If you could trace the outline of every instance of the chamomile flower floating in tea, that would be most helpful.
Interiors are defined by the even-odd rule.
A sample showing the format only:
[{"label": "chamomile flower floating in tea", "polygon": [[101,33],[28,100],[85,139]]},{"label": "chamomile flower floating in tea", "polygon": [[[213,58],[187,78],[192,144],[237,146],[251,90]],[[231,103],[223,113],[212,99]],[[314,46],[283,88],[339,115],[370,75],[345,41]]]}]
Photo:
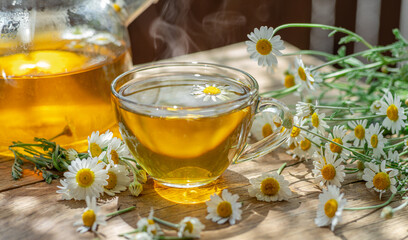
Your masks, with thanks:
[{"label": "chamomile flower floating in tea", "polygon": [[218,223],[218,224],[222,224],[228,221],[232,225],[236,223],[236,221],[241,220],[242,209],[240,209],[243,203],[237,202],[239,196],[236,194],[231,194],[226,188],[222,192],[222,197],[218,196],[217,194],[211,195],[211,199],[206,202],[208,214],[206,218]]},{"label": "chamomile flower floating in tea", "polygon": [[104,186],[108,184],[107,180],[108,178],[107,172],[108,170],[103,162],[99,163],[101,160],[96,157],[89,157],[86,159],[81,159],[77,158],[76,160],[72,161],[70,166],[68,166],[68,171],[63,174],[66,179],[60,180],[62,187],[56,193],[62,193],[64,199],[68,199],[83,200],[87,197],[99,197],[104,190]]},{"label": "chamomile flower floating in tea", "polygon": [[384,148],[384,144],[385,144],[387,140],[383,137],[383,134],[382,134],[384,130],[381,130],[381,127],[379,123],[374,123],[376,124],[371,123],[369,127],[366,134],[366,138],[368,145],[368,147],[372,149],[374,158],[380,158],[381,156],[385,156]]},{"label": "chamomile flower floating in tea", "polygon": [[97,45],[106,45],[112,43],[116,45],[120,46],[120,44],[116,38],[111,34],[107,33],[98,33],[87,39],[88,42]]},{"label": "chamomile flower floating in tea", "polygon": [[273,37],[273,28],[271,27],[267,28],[266,26],[263,26],[259,29],[255,28],[254,31],[246,36],[252,41],[246,41],[247,49],[250,55],[250,58],[258,62],[258,66],[268,66],[277,65],[278,62],[276,56],[280,56],[283,54],[279,51],[286,49],[285,48],[282,41],[279,35]]},{"label": "chamomile flower floating in tea", "polygon": [[319,194],[319,202],[317,212],[317,216],[315,219],[315,224],[320,227],[325,226],[331,225],[331,230],[333,231],[336,225],[341,221],[341,217],[343,209],[347,203],[346,199],[343,199],[344,193],[340,194],[340,189],[335,186],[329,185],[327,189],[323,189],[323,193]]},{"label": "chamomile flower floating in tea", "polygon": [[114,165],[110,165],[110,167],[107,173],[108,177],[109,176],[107,180],[108,184],[104,186],[104,192],[109,195],[113,196],[117,193],[119,193],[126,190],[128,185],[130,184],[131,180],[128,176],[128,171],[125,166],[116,164]]},{"label": "chamomile flower floating in tea", "polygon": [[210,99],[216,103],[217,99],[221,100],[221,101],[229,99],[228,94],[229,96],[228,86],[218,86],[215,84],[209,85],[211,84],[205,84],[204,86],[202,85],[194,85],[193,87],[193,91],[191,94],[195,96],[195,98],[199,98],[197,99],[203,98],[203,102],[210,100]]},{"label": "chamomile flower floating in tea", "polygon": [[95,34],[95,30],[87,27],[85,26],[77,26],[70,28],[61,34],[63,39],[72,40],[79,40],[91,37],[92,36]]},{"label": "chamomile flower floating in tea", "polygon": [[[315,160],[313,162],[315,169],[312,170],[316,182],[319,183],[319,186],[322,187],[325,185],[334,185],[341,188],[341,182],[343,182],[345,175],[344,171],[345,167],[342,163],[342,159],[338,158],[338,154],[333,152],[326,148],[324,152],[320,153],[316,152],[313,156]],[[324,156],[320,155],[324,153]]]},{"label": "chamomile flower floating in tea", "polygon": [[371,188],[380,193],[380,200],[382,195],[382,194],[389,190],[393,193],[397,192],[396,184],[397,182],[395,178],[398,174],[398,170],[386,168],[386,162],[384,159],[379,166],[377,164],[370,162],[366,163],[365,166],[364,174],[362,178],[366,181],[366,187],[370,189]]},{"label": "chamomile flower floating in tea", "polygon": [[108,146],[112,140],[113,136],[113,133],[108,130],[106,132],[100,135],[99,136],[99,131],[93,132],[92,133],[90,137],[88,137],[88,152],[91,157],[99,157],[104,151]]},{"label": "chamomile flower floating in tea", "polygon": [[249,194],[251,197],[255,197],[260,201],[267,201],[265,202],[288,200],[292,193],[288,186],[289,182],[281,175],[276,172],[271,173],[264,173],[260,176],[249,180],[251,185],[248,189]]},{"label": "chamomile flower floating in tea", "polygon": [[185,217],[179,224],[178,238],[179,237],[183,237],[200,238],[200,235],[202,231],[205,227],[200,221],[199,219],[192,217]]},{"label": "chamomile flower floating in tea", "polygon": [[404,108],[401,107],[401,103],[400,99],[398,95],[394,95],[394,98],[390,92],[388,92],[386,96],[385,94],[383,98],[381,101],[381,107],[378,114],[385,115],[386,115],[385,119],[383,121],[382,125],[386,128],[392,131],[393,134],[398,134],[400,130],[404,128],[405,126],[405,122],[403,121],[407,119],[407,117],[404,113]]},{"label": "chamomile flower floating in tea", "polygon": [[95,197],[91,197],[87,196],[85,200],[86,200],[87,207],[84,211],[81,216],[82,219],[74,223],[74,226],[80,226],[77,230],[78,232],[83,233],[90,231],[94,232],[96,231],[98,226],[101,225],[105,225],[107,224],[105,219],[107,215],[100,214],[100,208],[97,206]]},{"label": "chamomile flower floating in tea", "polygon": [[251,133],[253,137],[257,140],[260,140],[276,132],[280,132],[282,128],[282,121],[280,117],[275,113],[271,112],[263,112],[261,113],[256,115],[251,128]]}]

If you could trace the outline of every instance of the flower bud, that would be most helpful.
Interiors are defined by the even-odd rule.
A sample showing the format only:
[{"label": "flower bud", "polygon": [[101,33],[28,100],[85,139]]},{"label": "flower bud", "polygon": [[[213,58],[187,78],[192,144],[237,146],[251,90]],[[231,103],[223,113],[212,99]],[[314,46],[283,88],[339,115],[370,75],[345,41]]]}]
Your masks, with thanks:
[{"label": "flower bud", "polygon": [[136,181],[135,181],[129,185],[129,190],[133,196],[138,196],[143,190],[143,185],[140,183]]},{"label": "flower bud", "polygon": [[393,216],[393,212],[394,214],[393,208],[389,206],[385,206],[387,207],[384,207],[382,211],[380,216],[382,216],[380,217],[387,220],[392,218]]},{"label": "flower bud", "polygon": [[147,174],[145,170],[139,170],[136,175],[135,177],[136,177],[138,182],[142,183],[146,183],[147,181]]},{"label": "flower bud", "polygon": [[408,106],[408,98],[407,98],[404,103],[405,103],[406,106]]}]

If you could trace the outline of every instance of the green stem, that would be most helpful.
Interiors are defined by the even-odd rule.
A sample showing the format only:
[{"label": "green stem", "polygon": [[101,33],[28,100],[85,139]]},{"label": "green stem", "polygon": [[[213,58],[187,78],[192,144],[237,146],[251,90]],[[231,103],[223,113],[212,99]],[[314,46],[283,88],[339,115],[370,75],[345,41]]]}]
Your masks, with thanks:
[{"label": "green stem", "polygon": [[282,171],[283,171],[287,164],[288,163],[283,163],[285,164],[281,164],[283,165],[278,169],[277,174],[280,175]]},{"label": "green stem", "polygon": [[123,213],[125,213],[135,209],[136,207],[134,206],[132,206],[121,210],[119,210],[115,212],[107,214],[106,217],[110,217],[122,214]]},{"label": "green stem", "polygon": [[153,220],[156,222],[160,223],[169,227],[171,227],[177,229],[180,227],[179,224],[176,224],[163,220],[153,216]]},{"label": "green stem", "polygon": [[371,107],[341,107],[331,106],[315,105],[317,106],[313,106],[317,109],[327,109],[344,110],[350,111],[355,110],[366,110],[370,108]]},{"label": "green stem", "polygon": [[371,115],[373,116],[369,116],[357,118],[323,118],[324,121],[353,121],[358,120],[371,119],[380,117],[384,117],[387,115]]},{"label": "green stem", "polygon": [[401,156],[402,156],[408,153],[408,150],[406,150],[402,152],[398,155]]},{"label": "green stem", "polygon": [[393,149],[397,148],[405,144],[405,142],[404,141],[391,145],[387,145],[389,146],[384,147],[384,150]]},{"label": "green stem", "polygon": [[128,232],[117,235],[122,237],[123,237],[123,236],[136,233],[140,232],[140,230],[139,229],[135,229],[135,230]]},{"label": "green stem", "polygon": [[332,58],[336,56],[325,52],[313,50],[300,50],[292,53],[288,53],[281,55],[284,56],[301,55],[312,55],[323,56],[327,58]]},{"label": "green stem", "polygon": [[358,168],[357,170],[349,171],[345,171],[346,174],[352,174],[358,172],[359,172]]},{"label": "green stem", "polygon": [[298,84],[294,86],[286,89],[274,91],[271,91],[259,94],[263,97],[268,97],[277,98],[285,96],[296,91],[296,90],[302,85]]},{"label": "green stem", "polygon": [[284,24],[279,26],[274,29],[273,34],[274,35],[280,30],[282,29],[294,27],[301,27],[316,28],[320,28],[326,30],[331,30],[341,32],[349,35],[354,37],[359,41],[360,41],[369,48],[371,49],[374,47],[370,44],[359,35],[355,33],[344,28],[331,26],[327,25],[319,24],[299,23],[291,23],[289,24]]},{"label": "green stem", "polygon": [[344,208],[344,210],[354,211],[355,210],[362,210],[371,209],[380,208],[385,206],[389,204],[395,196],[396,194],[397,193],[393,193],[387,201],[383,203],[378,205],[362,207],[350,208]]}]

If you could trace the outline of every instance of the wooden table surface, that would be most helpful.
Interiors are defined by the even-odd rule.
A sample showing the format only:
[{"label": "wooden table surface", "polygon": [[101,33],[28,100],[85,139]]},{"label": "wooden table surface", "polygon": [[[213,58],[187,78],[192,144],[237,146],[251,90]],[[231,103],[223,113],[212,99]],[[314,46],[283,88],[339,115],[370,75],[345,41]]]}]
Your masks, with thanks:
[{"label": "wooden table surface", "polygon": [[[151,178],[144,186],[144,190],[139,197],[131,196],[128,190],[113,197],[102,197],[99,202],[106,213],[136,205],[136,210],[111,218],[106,226],[101,226],[98,230],[109,239],[119,239],[118,234],[133,230],[140,217],[146,217],[152,207],[156,217],[176,223],[187,216],[197,217],[206,227],[200,239],[354,239],[401,239],[408,238],[408,213],[404,210],[399,212],[391,219],[386,221],[380,218],[381,209],[357,211],[344,211],[342,220],[333,232],[327,227],[319,228],[314,223],[320,190],[314,183],[311,171],[313,167],[312,162],[299,161],[286,154],[284,149],[281,148],[265,156],[252,161],[230,166],[214,186],[220,189],[227,188],[231,193],[238,194],[243,205],[242,220],[235,225],[224,224],[220,225],[205,219],[207,212],[205,203],[185,205],[172,202],[160,196]],[[95,236],[90,233],[78,234],[73,224],[86,206],[85,201],[63,200],[56,192],[59,181],[48,184],[32,171],[25,169],[23,179],[16,181],[12,180],[11,173],[12,158],[0,157],[0,239],[91,239]],[[293,58],[279,57],[279,67],[272,73],[261,68],[248,58],[245,45],[240,43],[221,48],[181,57],[177,60],[203,61],[223,64],[239,68],[252,74],[260,83],[261,91],[282,87],[281,79],[283,71],[293,62]],[[293,195],[288,201],[267,203],[258,201],[248,196],[249,179],[267,171],[276,170],[285,162],[289,165],[282,174],[289,182]],[[382,203],[375,192],[366,189],[364,182],[356,180],[355,175],[348,175],[341,189],[345,194],[349,207],[368,206]],[[304,56],[305,65],[317,64],[318,60]],[[292,97],[282,101],[293,104],[297,101]],[[174,235],[175,231],[164,227],[165,233]],[[397,206],[402,202],[397,198],[390,206]],[[296,49],[287,44],[286,52],[292,52]],[[382,199],[387,199],[387,193]]]}]

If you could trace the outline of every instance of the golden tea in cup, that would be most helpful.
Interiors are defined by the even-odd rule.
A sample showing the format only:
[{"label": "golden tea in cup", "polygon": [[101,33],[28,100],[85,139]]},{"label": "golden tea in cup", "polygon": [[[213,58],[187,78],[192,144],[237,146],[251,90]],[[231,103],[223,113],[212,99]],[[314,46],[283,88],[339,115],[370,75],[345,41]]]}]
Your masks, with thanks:
[{"label": "golden tea in cup", "polygon": [[258,98],[258,85],[252,76],[240,70],[220,65],[201,63],[160,63],[134,69],[121,75],[112,83],[113,101],[121,134],[125,142],[138,163],[158,182],[167,186],[187,188],[200,186],[211,182],[218,178],[228,167],[232,163],[246,160],[266,154],[281,144],[287,137],[287,132],[273,134],[257,143],[248,145],[247,140],[254,115],[266,108],[272,108],[283,117],[288,109],[281,103],[274,99]]}]

